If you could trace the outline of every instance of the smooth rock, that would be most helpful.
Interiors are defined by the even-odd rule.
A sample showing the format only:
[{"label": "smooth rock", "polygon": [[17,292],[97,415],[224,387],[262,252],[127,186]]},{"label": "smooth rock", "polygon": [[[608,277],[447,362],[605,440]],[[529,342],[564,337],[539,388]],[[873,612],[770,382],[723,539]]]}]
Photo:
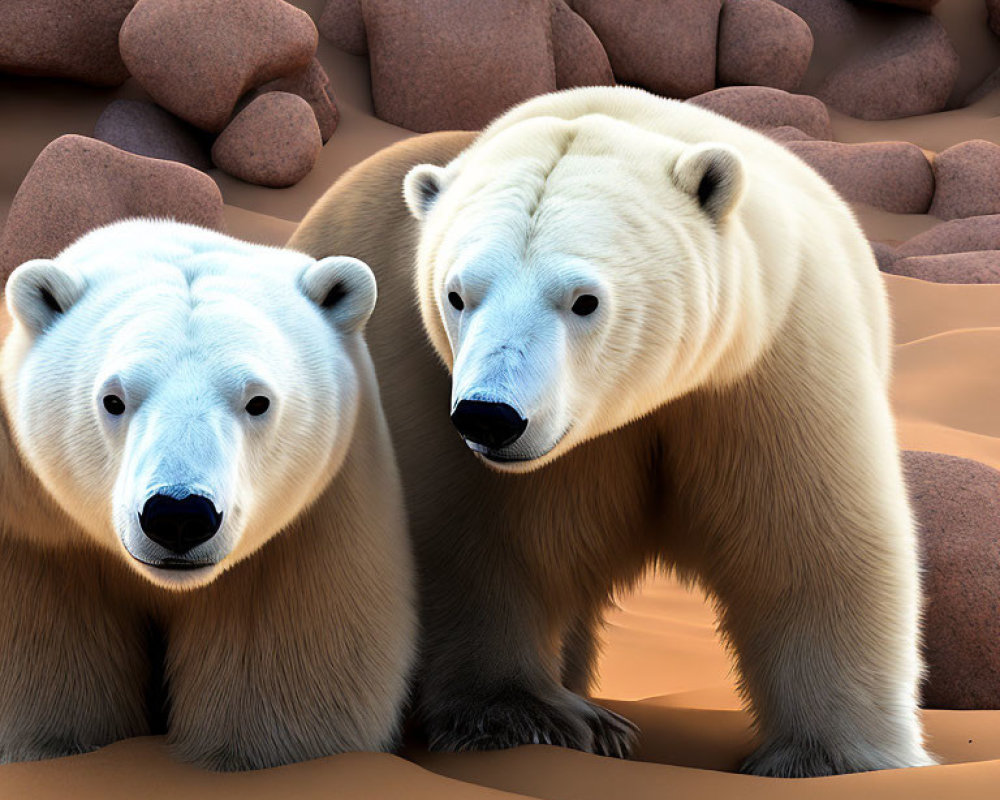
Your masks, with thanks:
[{"label": "smooth rock", "polygon": [[953,146],[937,154],[934,161],[936,188],[930,213],[944,220],[976,216],[1000,214],[1000,145],[984,140],[971,140]]},{"label": "smooth rock", "polygon": [[319,33],[340,49],[354,55],[362,56],[368,53],[365,28],[361,5],[361,0],[328,0],[317,23]]},{"label": "smooth rock", "polygon": [[215,141],[212,150],[213,162],[227,173],[251,183],[277,188],[295,184],[311,171],[322,148],[322,139],[314,113],[307,101],[297,95],[275,91],[261,94],[236,115]]},{"label": "smooth rock", "polygon": [[1000,250],[1000,215],[986,215],[943,222],[926,231],[907,240],[898,246],[897,255],[901,258],[919,255],[930,255],[989,250]]},{"label": "smooth rock", "polygon": [[924,598],[923,617],[923,642],[928,676],[923,686],[923,706],[931,708],[966,709],[1000,709],[1000,534],[1000,472],[977,461],[937,453],[910,451],[903,453],[903,463],[913,510],[918,524]]},{"label": "smooth rock", "polygon": [[717,81],[723,85],[761,85],[791,91],[798,88],[807,70],[813,47],[813,37],[808,25],[799,16],[771,0],[725,0],[721,11],[717,60]]},{"label": "smooth rock", "polygon": [[136,79],[158,104],[205,131],[218,132],[225,126],[241,96],[249,89],[307,68],[315,52],[319,35],[308,14],[280,0],[139,0],[125,21],[120,34],[121,56]]},{"label": "smooth rock", "polygon": [[82,234],[96,227],[121,219],[137,216],[166,217],[224,231],[222,197],[216,184],[208,175],[184,164],[132,154],[92,138],[70,134],[55,139],[37,157],[14,198],[0,242],[0,284],[18,264],[33,258],[53,257]]},{"label": "smooth rock", "polygon": [[932,15],[910,15],[901,19],[896,30],[877,46],[862,50],[828,75],[817,90],[817,96],[831,106],[854,117],[870,120],[887,119],[932,113],[944,108],[959,72],[959,58],[942,24]]},{"label": "smooth rock", "polygon": [[119,28],[137,0],[1,0],[0,5],[0,71],[24,75],[66,78],[97,85],[115,86],[125,82],[129,72],[119,53],[118,40]]},{"label": "smooth rock", "polygon": [[554,62],[556,71],[556,84],[558,89],[595,85],[615,85],[615,80],[607,53],[591,27],[562,0],[553,0],[551,24]]},{"label": "smooth rock", "polygon": [[104,110],[96,123],[93,137],[119,148],[138,155],[180,162],[201,170],[208,170],[211,166],[207,144],[202,133],[155,104],[140,100],[120,99],[112,102]]},{"label": "smooth rock", "polygon": [[689,102],[714,111],[752,128],[763,129],[793,126],[818,139],[829,139],[831,135],[830,119],[826,108],[822,102],[812,96],[793,94],[769,87],[750,86],[746,87],[725,87],[691,98]]},{"label": "smooth rock", "polygon": [[631,0],[569,0],[569,5],[586,20],[604,46],[615,76],[619,82],[638,85],[667,97],[688,98],[715,88],[717,40],[721,0]]},{"label": "smooth rock", "polygon": [[811,141],[815,138],[793,126],[787,125],[761,131],[774,140],[782,143],[790,141]]},{"label": "smooth rock", "polygon": [[815,169],[848,201],[864,203],[896,213],[926,213],[931,203],[934,191],[934,175],[931,166],[923,152],[918,146],[904,142],[885,142],[850,144],[826,141],[786,142],[786,147]]},{"label": "smooth rock", "polygon": [[312,108],[321,133],[323,143],[327,142],[335,131],[339,122],[339,112],[332,94],[329,77],[318,60],[314,57],[307,68],[297,73],[266,83],[253,92],[250,100],[262,93],[273,91],[282,91],[297,95],[306,100]]},{"label": "smooth rock", "polygon": [[879,268],[882,272],[893,272],[892,267],[896,260],[895,248],[891,245],[887,243],[878,241],[870,241],[871,248]]},{"label": "smooth rock", "polygon": [[932,282],[968,284],[1000,283],[1000,250],[989,250],[897,258],[885,267],[883,271]]}]

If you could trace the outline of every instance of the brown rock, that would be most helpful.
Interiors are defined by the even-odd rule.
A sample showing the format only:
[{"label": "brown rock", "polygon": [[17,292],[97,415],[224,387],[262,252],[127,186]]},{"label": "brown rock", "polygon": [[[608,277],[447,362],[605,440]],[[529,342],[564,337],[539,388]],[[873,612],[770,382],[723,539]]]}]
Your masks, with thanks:
[{"label": "brown rock", "polygon": [[139,0],[125,21],[120,34],[121,55],[130,71],[157,103],[200,128],[216,133],[226,125],[239,98],[248,90],[266,82],[305,69],[316,51],[318,34],[308,14],[280,0]]},{"label": "brown rock", "polygon": [[14,198],[0,244],[0,282],[5,281],[12,269],[31,258],[53,257],[82,234],[94,228],[117,220],[135,216],[167,217],[224,231],[222,196],[210,176],[183,164],[131,154],[95,139],[71,134],[54,139],[37,157]]},{"label": "brown rock", "polygon": [[679,98],[688,98],[711,90],[715,85],[718,23],[722,0],[615,0],[569,0],[569,5],[589,23],[606,49],[615,76],[619,82],[639,85],[661,95]]},{"label": "brown rock", "polygon": [[902,243],[897,249],[897,255],[901,258],[912,256],[990,250],[1000,250],[1000,215],[988,215],[954,220],[938,224],[929,230],[917,235]]},{"label": "brown rock", "polygon": [[811,96],[794,94],[768,87],[750,86],[746,87],[724,87],[692,98],[687,101],[716,112],[752,128],[763,129],[790,126],[798,128],[811,136],[821,139],[829,139],[831,135],[830,119],[826,108],[822,102]]},{"label": "brown rock", "polygon": [[4,0],[0,4],[0,71],[25,75],[67,78],[97,85],[118,85],[125,81],[129,73],[119,53],[118,33],[135,0]]},{"label": "brown rock", "polygon": [[776,141],[783,143],[790,141],[811,141],[815,138],[793,126],[786,125],[762,131],[765,134]]},{"label": "brown rock", "polygon": [[373,101],[376,114],[382,119],[415,131],[447,129],[478,129],[510,107],[530,97],[554,90],[557,86],[551,39],[552,8],[548,0],[480,0],[473,5],[457,0],[366,0],[363,5],[370,57]]},{"label": "brown rock", "polygon": [[869,241],[877,263],[880,270],[887,272],[893,272],[892,267],[896,260],[895,248],[888,243],[876,241]]},{"label": "brown rock", "polygon": [[813,37],[808,26],[799,16],[770,0],[724,0],[720,18],[717,63],[718,83],[725,85],[762,85],[790,91],[797,89],[808,67],[813,47]]},{"label": "brown rock", "polygon": [[933,708],[970,709],[1000,709],[1000,513],[1000,472],[976,461],[943,454],[911,451],[903,453],[903,462],[913,509],[918,523],[925,598],[924,619],[924,649],[928,673],[923,689],[923,706]]},{"label": "brown rock", "polygon": [[877,46],[862,50],[829,75],[818,88],[817,97],[843,112],[862,119],[890,119],[939,111],[944,107],[958,75],[959,58],[944,28],[933,15],[909,15],[901,18],[894,32]]},{"label": "brown rock", "polygon": [[990,251],[976,251],[911,257],[896,259],[882,269],[886,272],[938,283],[980,284],[991,283],[1000,283],[1000,249]]},{"label": "brown rock", "polygon": [[930,213],[944,220],[975,216],[1000,214],[1000,145],[982,140],[971,140],[953,146],[937,154],[934,163],[936,189]]},{"label": "brown rock", "polygon": [[237,114],[216,140],[212,150],[212,159],[217,166],[232,175],[248,182],[269,187],[284,187],[297,183],[311,171],[322,148],[322,140],[313,110],[305,100],[297,95],[276,91],[265,93],[256,98]]},{"label": "brown rock", "polygon": [[360,0],[328,0],[317,24],[318,32],[340,49],[355,55],[362,56],[368,53],[365,29]]},{"label": "brown rock", "polygon": [[988,23],[990,28],[996,35],[1000,36],[1000,0],[986,0],[986,4],[988,12]]},{"label": "brown rock", "polygon": [[334,133],[339,122],[339,113],[333,97],[328,75],[318,60],[314,58],[306,69],[287,77],[268,82],[251,94],[250,100],[263,93],[271,91],[282,91],[297,95],[306,100],[312,108],[321,133],[323,143],[327,142]]},{"label": "brown rock", "polygon": [[934,177],[932,168],[922,150],[916,145],[903,142],[884,142],[853,144],[824,141],[793,141],[786,143],[786,147],[815,169],[848,201],[864,203],[897,213],[925,213],[929,207],[934,193]]},{"label": "brown rock", "polygon": [[585,20],[570,9],[563,0],[553,0],[552,19],[552,38],[557,88],[561,89],[593,85],[614,85],[615,81],[607,54],[602,44]]},{"label": "brown rock", "polygon": [[138,155],[180,162],[201,170],[207,170],[212,166],[203,134],[155,104],[140,100],[120,99],[112,102],[104,110],[96,123],[93,136],[118,148]]},{"label": "brown rock", "polygon": [[974,89],[966,96],[962,102],[963,106],[973,105],[999,89],[1000,89],[1000,68],[998,68],[987,77],[979,86]]},{"label": "brown rock", "polygon": [[930,11],[941,0],[875,0],[875,2],[908,8],[926,12]]}]

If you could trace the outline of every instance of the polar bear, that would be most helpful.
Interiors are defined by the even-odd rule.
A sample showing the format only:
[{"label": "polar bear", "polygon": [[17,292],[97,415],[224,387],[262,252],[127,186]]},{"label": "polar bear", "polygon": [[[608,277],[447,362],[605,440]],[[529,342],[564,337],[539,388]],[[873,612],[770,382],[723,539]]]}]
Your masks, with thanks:
[{"label": "polar bear", "polygon": [[616,592],[634,585],[652,564],[702,585],[717,603],[720,630],[731,647],[760,741],[742,769],[763,776],[808,776],[930,764],[917,714],[919,586],[914,534],[889,406],[890,328],[887,301],[870,249],[849,209],[820,177],[778,143],[711,112],[629,88],[585,88],[541,96],[512,109],[480,134],[440,134],[407,141],[364,162],[336,183],[303,221],[288,245],[317,257],[340,252],[367,260],[392,303],[375,314],[368,332],[404,477],[422,585],[423,642],[417,704],[432,747],[462,751],[544,741],[615,756],[629,752],[633,727],[587,700],[602,613]]},{"label": "polar bear", "polygon": [[86,751],[117,739],[157,731],[167,708],[167,738],[180,757],[218,770],[262,768],[354,749],[383,750],[394,746],[415,646],[416,614],[410,549],[398,475],[362,330],[376,300],[371,270],[353,258],[314,259],[299,253],[245,243],[192,225],[133,219],[89,232],[53,259],[29,261],[12,272],[5,293],[11,324],[0,362],[3,413],[0,428],[0,653],[0,762],[41,759]]}]

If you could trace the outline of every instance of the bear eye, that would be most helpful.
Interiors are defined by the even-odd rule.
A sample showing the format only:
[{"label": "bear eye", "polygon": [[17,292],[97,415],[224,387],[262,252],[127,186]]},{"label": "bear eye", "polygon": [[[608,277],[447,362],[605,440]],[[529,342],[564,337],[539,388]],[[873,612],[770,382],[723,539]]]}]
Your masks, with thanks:
[{"label": "bear eye", "polygon": [[464,302],[459,294],[455,292],[449,292],[448,297],[449,302],[453,308],[459,311],[464,310]]},{"label": "bear eye", "polygon": [[587,294],[583,294],[577,298],[571,308],[572,312],[579,316],[587,316],[591,314],[597,309],[599,302],[596,296]]},{"label": "bear eye", "polygon": [[114,394],[107,394],[102,399],[102,403],[105,409],[109,414],[117,416],[123,414],[125,410],[125,404],[122,398]]},{"label": "bear eye", "polygon": [[259,416],[265,413],[268,409],[270,405],[270,400],[264,396],[255,396],[249,400],[245,407],[246,412],[252,416]]}]

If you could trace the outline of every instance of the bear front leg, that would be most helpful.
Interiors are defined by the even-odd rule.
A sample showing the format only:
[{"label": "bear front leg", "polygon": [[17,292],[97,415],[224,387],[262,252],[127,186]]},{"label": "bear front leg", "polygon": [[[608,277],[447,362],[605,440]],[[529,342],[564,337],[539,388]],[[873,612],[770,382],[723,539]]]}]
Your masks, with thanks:
[{"label": "bear front leg", "polygon": [[440,563],[425,592],[424,654],[419,683],[418,710],[431,750],[458,751],[504,749],[530,744],[552,744],[607,756],[628,757],[634,744],[637,729],[631,722],[575,693],[560,683],[561,659],[556,611],[525,575],[517,570],[514,559],[485,557],[481,554],[472,563],[477,564],[477,575],[460,578],[450,569],[459,565]]},{"label": "bear front leg", "polygon": [[148,734],[147,697],[150,668],[146,652],[146,633],[133,601],[112,593],[117,585],[134,579],[122,568],[107,562],[112,557],[80,548],[51,553],[11,538],[2,539],[3,557],[0,561],[0,655],[0,763],[47,759],[90,751],[122,738]]},{"label": "bear front leg", "polygon": [[743,771],[763,776],[802,777],[933,764],[923,747],[917,702],[921,663],[918,650],[919,588],[915,538],[895,443],[891,417],[879,381],[866,374],[835,384],[818,372],[795,383],[791,366],[780,392],[765,381],[751,381],[731,391],[700,395],[684,401],[687,413],[673,431],[674,463],[691,526],[688,535],[697,546],[692,566],[719,601],[720,627],[734,651],[744,693],[749,700],[762,744],[743,764]]}]

